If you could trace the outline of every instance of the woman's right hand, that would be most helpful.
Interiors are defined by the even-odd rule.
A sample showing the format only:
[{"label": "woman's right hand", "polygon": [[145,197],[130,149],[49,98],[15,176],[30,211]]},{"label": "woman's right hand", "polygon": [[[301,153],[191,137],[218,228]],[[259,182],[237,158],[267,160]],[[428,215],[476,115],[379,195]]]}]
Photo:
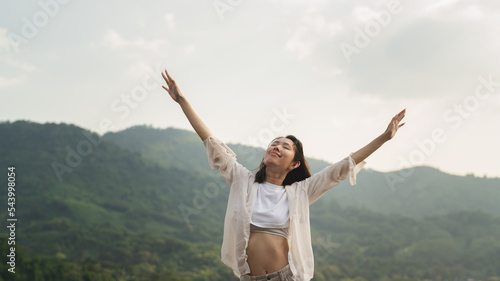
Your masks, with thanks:
[{"label": "woman's right hand", "polygon": [[175,102],[179,103],[181,99],[185,98],[184,97],[176,84],[176,83],[168,73],[166,69],[165,70],[164,74],[162,71],[162,76],[166,82],[168,87],[162,86],[169,94]]},{"label": "woman's right hand", "polygon": [[174,101],[178,103],[192,126],[203,142],[204,141],[213,134],[211,132],[208,128],[198,116],[193,109],[189,103],[184,97],[175,82],[165,69],[164,74],[162,71],[162,76],[166,82],[168,87],[162,86],[170,95]]}]

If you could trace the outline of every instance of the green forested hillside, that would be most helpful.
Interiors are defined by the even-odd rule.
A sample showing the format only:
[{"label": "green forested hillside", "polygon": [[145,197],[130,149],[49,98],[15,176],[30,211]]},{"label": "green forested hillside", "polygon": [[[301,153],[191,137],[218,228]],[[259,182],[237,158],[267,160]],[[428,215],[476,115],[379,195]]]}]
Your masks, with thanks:
[{"label": "green forested hillside", "polygon": [[351,187],[344,183],[332,191],[326,194],[324,200],[337,200],[344,206],[352,206],[365,208],[387,214],[398,214],[418,218],[422,218],[426,216],[441,215],[460,210],[482,211],[500,217],[500,178],[482,178],[471,175],[463,176],[450,175],[429,167],[413,167],[410,172],[410,176],[402,177],[399,171],[387,173],[382,173],[371,170],[364,171],[358,175],[357,186]]},{"label": "green forested hillside", "polygon": [[[1,254],[0,280],[236,280],[220,260],[223,220],[228,192],[227,186],[216,173],[210,170],[203,145],[195,133],[174,129],[159,130],[141,126],[101,137],[75,125],[19,121],[0,123],[0,161],[6,179],[8,165],[16,166],[16,275],[7,272],[7,233],[2,232],[0,243]],[[352,188],[344,182],[311,206],[311,224],[316,263],[315,280],[434,280],[500,280],[500,223],[498,207],[498,179],[452,176],[427,167],[417,167],[413,174],[394,186],[387,186],[387,174],[367,170],[358,174],[358,185]],[[260,161],[259,157],[243,157],[250,147],[230,145],[239,156],[238,160],[250,168]],[[311,159],[314,172],[328,163]],[[0,217],[5,221],[7,214],[7,204],[0,212]],[[0,193],[0,201],[6,202],[7,192]]]},{"label": "green forested hillside", "polygon": [[[346,180],[325,195],[321,200],[337,201],[343,206],[354,206],[368,209],[388,214],[399,214],[419,218],[431,215],[442,214],[458,210],[479,210],[500,216],[500,178],[481,178],[470,175],[466,176],[457,176],[444,173],[434,168],[422,166],[406,170],[384,173],[366,169],[358,175],[357,186],[351,187]],[[117,143],[123,148],[139,152],[145,157],[166,167],[181,167],[202,172],[209,172],[209,168],[205,150],[198,136],[193,132],[171,128],[163,130],[142,126],[136,126],[120,132],[107,134],[103,137]],[[229,147],[234,150],[240,163],[251,170],[255,170],[259,165],[264,153],[264,149],[228,143]],[[317,172],[330,164],[316,159],[307,158],[311,168],[311,172]],[[332,163],[337,161],[342,159],[333,159]]]},{"label": "green forested hillside", "polygon": [[[144,157],[154,161],[167,168],[174,167],[184,169],[191,171],[206,172],[210,170],[207,159],[205,147],[198,136],[193,132],[173,128],[169,128],[162,130],[153,128],[146,126],[135,126],[116,133],[106,133],[103,138],[111,141],[123,148],[141,153]],[[264,153],[264,149],[237,144],[227,144],[238,156],[238,161],[247,168],[253,171],[257,169]],[[320,160],[307,158],[313,172],[317,172],[329,163]]]},{"label": "green forested hillside", "polygon": [[106,133],[103,138],[111,141],[126,149],[139,152],[143,156],[160,164],[166,168],[173,167],[190,171],[203,171],[205,172],[209,170],[205,149],[199,137],[194,133],[184,130],[169,128],[164,130],[160,130],[145,126],[136,126],[117,133]]},{"label": "green forested hillside", "polygon": [[[226,194],[220,193],[210,206],[192,205],[197,191],[202,190],[207,182],[215,182],[210,175],[202,175],[173,167],[166,169],[134,152],[123,149],[113,143],[93,135],[95,140],[99,140],[87,155],[80,154],[81,160],[79,164],[71,166],[71,162],[77,163],[75,155],[68,158],[70,151],[78,151],[78,145],[88,139],[82,132],[90,133],[75,126],[63,124],[40,124],[20,121],[13,123],[0,123],[0,161],[7,177],[7,166],[16,166],[16,216],[19,221],[16,227],[16,244],[25,249],[28,257],[40,256],[57,257],[60,261],[81,259],[91,263],[95,261],[105,262],[108,274],[112,267],[139,266],[141,275],[148,276],[156,272],[162,276],[170,276],[170,272],[175,272],[175,276],[192,276],[184,280],[207,275],[213,271],[221,271],[220,278],[229,278],[232,274],[222,266],[213,268],[218,262],[216,258],[219,253],[225,206]],[[54,169],[55,161],[71,169],[58,176]],[[0,211],[1,219],[7,219],[7,206]],[[6,193],[0,193],[0,201],[6,202]],[[181,202],[187,202],[183,216]],[[189,259],[196,261],[194,267],[189,265]],[[211,219],[203,218],[202,213]]]}]

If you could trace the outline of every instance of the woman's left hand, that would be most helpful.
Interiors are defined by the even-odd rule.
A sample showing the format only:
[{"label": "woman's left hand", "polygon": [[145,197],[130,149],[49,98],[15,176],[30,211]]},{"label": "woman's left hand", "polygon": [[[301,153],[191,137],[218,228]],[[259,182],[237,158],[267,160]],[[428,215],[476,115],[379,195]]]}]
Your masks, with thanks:
[{"label": "woman's left hand", "polygon": [[405,115],[406,109],[405,109],[393,117],[386,130],[384,133],[388,140],[392,139],[395,135],[398,129],[406,123],[399,124]]}]

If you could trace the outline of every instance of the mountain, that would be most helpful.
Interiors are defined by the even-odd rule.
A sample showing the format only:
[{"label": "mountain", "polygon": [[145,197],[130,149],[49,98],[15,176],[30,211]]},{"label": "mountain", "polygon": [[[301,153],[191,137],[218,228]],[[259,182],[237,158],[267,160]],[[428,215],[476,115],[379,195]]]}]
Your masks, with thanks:
[{"label": "mountain", "polygon": [[[215,171],[210,170],[203,145],[195,133],[171,128],[163,130],[140,126],[102,136],[70,124],[38,123],[28,121],[0,122],[0,163],[7,179],[7,167],[15,167],[15,203],[16,231],[16,275],[9,274],[6,254],[0,260],[0,280],[90,280],[95,281],[132,280],[235,280],[231,272],[220,261],[223,221],[228,193],[228,186]],[[387,174],[365,169],[358,176],[358,185],[351,188],[345,181],[311,206],[311,231],[316,263],[315,280],[390,280],[449,280],[470,278],[493,281],[500,281],[500,219],[498,215],[498,179],[453,176],[428,167],[415,167],[412,173],[403,170]],[[237,154],[240,162],[252,170],[259,163],[263,150],[237,144],[228,144]],[[9,233],[1,233],[0,238],[0,252],[10,253],[7,242]],[[329,163],[309,159],[313,171],[317,171]],[[0,212],[0,218],[5,220],[10,215],[4,207]],[[0,201],[7,202],[8,192],[2,192]],[[126,275],[118,278],[118,271]]]},{"label": "mountain", "polygon": [[[346,180],[325,194],[321,200],[337,201],[344,207],[353,206],[367,209],[387,214],[398,214],[418,218],[447,213],[451,211],[466,210],[478,210],[500,216],[500,178],[480,178],[472,175],[464,176],[449,175],[431,167],[421,166],[405,170],[383,173],[372,170],[366,169],[358,174],[357,186],[351,187]],[[198,136],[193,132],[171,128],[165,129],[155,129],[144,126],[137,126],[115,133],[107,133],[102,137],[118,144],[122,148],[141,153],[145,157],[165,167],[179,167],[204,173],[210,171],[205,150]],[[238,161],[244,166],[253,171],[258,167],[264,153],[264,149],[228,143],[229,147],[237,154]],[[306,157],[313,173],[317,172],[331,163]]]},{"label": "mountain", "polygon": [[[212,181],[211,177],[190,172],[174,167],[166,169],[134,152],[123,149],[114,143],[102,138],[95,134],[72,125],[41,124],[21,122],[16,122],[9,126],[2,124],[0,128],[0,148],[0,158],[5,168],[8,164],[16,166],[18,191],[15,195],[20,198],[18,215],[28,220],[44,220],[58,214],[63,214],[74,221],[96,224],[109,224],[115,227],[123,227],[168,234],[185,239],[200,240],[213,239],[214,233],[197,233],[189,230],[180,211],[172,212],[179,203],[191,201],[196,194],[189,191],[203,188],[206,182]],[[131,223],[130,218],[153,218],[157,222],[146,225],[141,220]],[[41,206],[47,204],[54,206],[53,210],[41,212]],[[213,215],[217,215],[225,209],[213,210]],[[168,229],[162,228],[160,232],[158,225],[169,225]],[[220,198],[220,202],[225,202],[225,198]],[[183,188],[186,192],[177,192]]]},{"label": "mountain", "polygon": [[[165,168],[174,167],[192,171],[203,172],[210,171],[205,148],[199,137],[194,133],[189,131],[173,128],[161,129],[157,129],[147,126],[135,126],[119,132],[109,132],[104,135],[103,138],[111,141],[128,150],[138,152],[146,158],[160,164]],[[264,153],[264,149],[237,144],[228,144],[231,149],[238,155],[237,159],[243,165],[254,172],[259,166]],[[328,165],[327,162],[306,157],[312,171],[316,172]]]},{"label": "mountain", "polygon": [[[138,153],[123,149],[93,133],[73,125],[48,123],[44,124],[22,121],[11,123],[0,123],[0,162],[7,176],[7,167],[15,166],[15,215],[19,220],[16,226],[17,242],[28,256],[39,256],[62,257],[66,259],[82,259],[101,260],[121,264],[134,264],[145,261],[142,256],[148,257],[148,271],[171,272],[175,269],[181,272],[212,272],[221,278],[231,276],[230,271],[221,266],[211,269],[217,262],[215,258],[220,250],[221,235],[227,194],[222,194],[213,200],[210,207],[197,205],[197,192],[202,191],[207,182],[213,182],[212,177],[195,173],[173,167],[167,169],[143,157]],[[6,219],[8,215],[6,207],[0,211],[0,218]],[[196,261],[199,267],[189,267],[187,260]],[[7,192],[0,195],[1,202],[7,202]],[[199,251],[205,248],[211,251],[200,257]]]}]

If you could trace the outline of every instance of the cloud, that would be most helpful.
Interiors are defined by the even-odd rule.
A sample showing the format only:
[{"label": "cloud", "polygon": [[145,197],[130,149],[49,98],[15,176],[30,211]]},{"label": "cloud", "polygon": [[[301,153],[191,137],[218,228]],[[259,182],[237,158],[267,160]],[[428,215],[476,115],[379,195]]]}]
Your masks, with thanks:
[{"label": "cloud", "polygon": [[14,77],[6,77],[0,76],[0,88],[6,87],[23,83],[25,80],[26,79],[22,76]]},{"label": "cloud", "polygon": [[2,28],[0,28],[0,54],[6,53],[10,53],[12,49],[13,50],[17,50],[20,44],[19,42],[14,42],[8,35],[8,29]]},{"label": "cloud", "polygon": [[[11,51],[17,51],[18,45],[9,38],[7,29],[0,28],[0,62],[2,66],[2,73],[0,73],[0,88],[3,88],[11,86],[20,84],[26,81],[24,73],[29,72],[36,70],[36,67],[32,64],[22,62],[14,58],[17,57],[16,52]],[[8,73],[9,77],[3,75],[4,73]]]},{"label": "cloud", "polygon": [[166,14],[164,19],[165,19],[166,23],[167,21],[167,26],[168,26],[170,30],[174,30],[175,28],[175,24],[176,26],[174,19],[174,14],[170,13],[168,14]]},{"label": "cloud", "polygon": [[499,11],[499,5],[492,1],[491,3],[483,2],[466,1],[450,0],[443,0],[433,4],[422,10],[423,14],[428,17],[433,16],[437,18],[443,18],[447,20],[471,21],[480,20],[497,20],[500,15]]},{"label": "cloud", "polygon": [[13,59],[10,57],[4,56],[6,57],[0,57],[0,60],[4,63],[14,68],[22,70],[26,72],[31,72],[35,70],[36,68],[34,65],[17,61]]},{"label": "cloud", "polygon": [[[366,23],[360,23],[351,29],[351,34],[345,33],[341,36],[345,42],[353,44],[355,36],[361,36],[359,30],[364,33],[369,43],[359,48],[359,52],[352,55],[352,63],[343,62],[342,69],[348,76],[352,94],[373,95],[391,98],[414,98],[421,99],[446,95],[461,95],[474,90],[472,87],[478,76],[500,72],[500,67],[495,63],[500,57],[497,50],[500,41],[491,32],[491,27],[500,23],[499,17],[495,15],[496,11],[486,14],[487,7],[467,2],[449,1],[439,1],[434,6],[420,5],[414,9],[404,5],[401,14],[393,15],[390,23],[384,27],[374,36],[366,36]],[[433,12],[425,12],[429,8]],[[366,14],[372,14],[365,9]]]},{"label": "cloud", "polygon": [[463,17],[469,19],[474,20],[478,20],[484,17],[485,15],[485,14],[481,8],[479,6],[475,5],[472,5],[465,9],[463,13]]},{"label": "cloud", "polygon": [[355,18],[360,21],[365,22],[373,19],[380,14],[376,12],[371,8],[366,6],[363,6],[359,5],[354,8],[353,13],[354,18]]},{"label": "cloud", "polygon": [[[400,12],[391,14],[388,24],[382,26],[380,18],[389,11],[393,1],[330,2],[322,2],[302,9],[300,13],[289,13],[285,15],[289,24],[285,50],[298,60],[305,61],[327,77],[339,74],[350,88],[349,94],[364,96],[371,95],[386,98],[412,98],[420,99],[431,98],[442,95],[462,95],[474,90],[473,86],[478,76],[500,72],[500,65],[494,63],[500,59],[500,54],[497,50],[500,46],[500,40],[491,27],[500,25],[500,5],[496,2],[444,0],[417,2],[399,1]],[[367,36],[369,43],[359,49],[359,53],[353,53],[351,62],[347,60],[340,47],[343,42],[353,45],[359,29],[366,34],[367,27],[374,31],[374,21],[381,29],[374,35]]]},{"label": "cloud", "polygon": [[302,16],[299,25],[291,33],[285,45],[285,49],[295,55],[298,60],[302,60],[312,55],[318,44],[324,40],[322,36],[332,37],[342,30],[342,25],[338,19],[336,20],[328,21],[318,8],[312,7],[307,10]]},{"label": "cloud", "polygon": [[184,48],[185,53],[190,54],[188,53],[192,53],[196,50],[196,46],[192,45],[190,45]]},{"label": "cloud", "polygon": [[135,48],[146,50],[150,50],[157,51],[167,44],[167,41],[163,39],[147,40],[141,38],[134,40],[128,40],[123,38],[120,34],[113,30],[108,30],[104,36],[103,45],[109,48],[113,49],[130,47]]},{"label": "cloud", "polygon": [[433,4],[429,6],[425,9],[426,12],[430,12],[438,10],[442,8],[448,7],[456,3],[458,1],[456,0],[440,0],[442,1],[437,1]]},{"label": "cloud", "polygon": [[285,46],[287,50],[296,55],[298,60],[302,60],[312,54],[313,50],[315,46],[315,42],[306,40],[304,37],[307,32],[307,28],[302,27],[295,30],[291,37],[287,41]]}]

